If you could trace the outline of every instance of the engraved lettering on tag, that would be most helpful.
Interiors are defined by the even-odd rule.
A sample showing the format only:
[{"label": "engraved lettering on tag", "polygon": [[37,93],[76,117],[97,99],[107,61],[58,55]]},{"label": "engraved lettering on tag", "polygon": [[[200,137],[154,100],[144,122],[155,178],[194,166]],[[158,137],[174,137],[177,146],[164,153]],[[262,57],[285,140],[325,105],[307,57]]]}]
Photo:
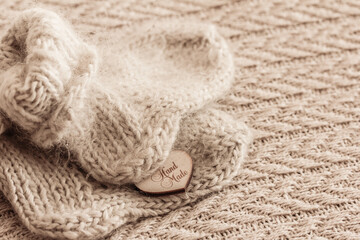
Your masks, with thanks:
[{"label": "engraved lettering on tag", "polygon": [[152,176],[137,184],[135,186],[145,193],[154,194],[167,194],[180,192],[184,191],[190,182],[192,174],[193,166],[191,157],[187,153],[183,151],[177,150],[173,150],[169,155],[163,166],[158,169]]}]

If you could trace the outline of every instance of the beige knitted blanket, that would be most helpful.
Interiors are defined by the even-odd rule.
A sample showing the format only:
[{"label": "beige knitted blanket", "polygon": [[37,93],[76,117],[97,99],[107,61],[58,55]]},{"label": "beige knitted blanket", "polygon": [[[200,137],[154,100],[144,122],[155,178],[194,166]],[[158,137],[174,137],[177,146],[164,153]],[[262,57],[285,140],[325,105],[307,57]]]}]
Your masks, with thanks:
[{"label": "beige knitted blanket", "polygon": [[[236,68],[235,85],[228,95],[219,100],[220,108],[253,128],[255,133],[255,140],[240,174],[224,189],[192,204],[173,211],[163,216],[152,217],[122,226],[110,235],[109,239],[297,239],[360,239],[360,97],[360,33],[360,4],[356,1],[335,1],[330,0],[286,1],[273,0],[267,1],[189,1],[185,0],[173,1],[79,1],[75,0],[19,1],[6,0],[0,2],[0,31],[4,31],[10,24],[13,16],[30,7],[40,6],[57,11],[70,20],[76,30],[85,36],[100,35],[151,20],[166,21],[179,19],[198,20],[214,23],[222,35],[226,37],[232,48]],[[9,203],[0,194],[0,239],[43,239],[31,233],[21,224]]]}]

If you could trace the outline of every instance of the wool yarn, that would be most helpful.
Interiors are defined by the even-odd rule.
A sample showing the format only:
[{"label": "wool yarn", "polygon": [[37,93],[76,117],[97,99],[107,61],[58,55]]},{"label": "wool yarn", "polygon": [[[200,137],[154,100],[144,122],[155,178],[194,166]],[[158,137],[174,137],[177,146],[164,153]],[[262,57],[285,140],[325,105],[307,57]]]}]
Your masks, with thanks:
[{"label": "wool yarn", "polygon": [[[163,214],[194,201],[229,184],[240,168],[252,138],[249,130],[244,123],[236,121],[230,116],[215,108],[212,102],[228,91],[232,83],[234,69],[232,58],[226,43],[213,26],[172,22],[166,23],[147,23],[135,30],[125,30],[115,39],[119,42],[114,49],[103,49],[99,57],[96,50],[78,37],[67,23],[54,13],[43,9],[33,9],[22,12],[1,40],[0,53],[0,145],[1,152],[0,169],[0,188],[10,202],[24,224],[33,232],[49,237],[74,239],[102,237],[123,224],[140,218]],[[131,185],[151,175],[163,164],[172,149],[185,150],[194,160],[193,177],[185,193],[153,198],[142,194]]]}]

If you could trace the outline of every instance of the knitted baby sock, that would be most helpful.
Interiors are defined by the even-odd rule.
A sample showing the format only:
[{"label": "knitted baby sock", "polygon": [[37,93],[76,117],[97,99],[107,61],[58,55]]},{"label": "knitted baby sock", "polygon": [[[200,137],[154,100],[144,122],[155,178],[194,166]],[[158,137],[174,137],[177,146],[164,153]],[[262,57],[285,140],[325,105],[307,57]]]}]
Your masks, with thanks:
[{"label": "knitted baby sock", "polygon": [[5,36],[2,41],[7,52],[3,52],[3,58],[9,58],[8,52],[15,53],[10,56],[11,60],[4,61],[2,68],[5,69],[0,86],[0,107],[8,118],[23,129],[32,141],[39,146],[46,148],[56,145],[63,145],[76,155],[77,162],[97,180],[118,184],[129,182],[137,182],[153,173],[166,159],[177,135],[180,121],[186,114],[196,111],[210,101],[227,91],[232,81],[233,67],[230,54],[224,41],[212,27],[204,26],[191,27],[172,23],[158,27],[150,24],[131,34],[127,31],[117,38],[119,47],[111,48],[111,55],[103,57],[104,61],[99,74],[102,78],[95,77],[96,55],[94,50],[75,36],[69,28],[56,14],[37,9],[24,12]]},{"label": "knitted baby sock", "polygon": [[[150,23],[133,30],[122,30],[122,34],[114,33],[107,37],[106,42],[100,41],[96,44],[102,60],[98,68],[96,52],[76,36],[63,20],[55,14],[41,9],[33,9],[23,13],[3,37],[0,48],[0,128],[3,133],[0,137],[0,188],[11,203],[25,225],[33,232],[47,236],[73,239],[101,237],[127,222],[143,217],[162,214],[189,203],[230,183],[239,170],[251,140],[251,134],[246,126],[209,104],[228,90],[231,85],[233,73],[233,62],[226,43],[213,27],[205,25],[190,25],[175,23]],[[194,164],[193,177],[185,193],[159,197],[146,197],[128,183],[136,183],[154,173],[164,162],[172,149],[184,150],[192,157]],[[70,154],[57,154],[59,149],[69,150]]]}]

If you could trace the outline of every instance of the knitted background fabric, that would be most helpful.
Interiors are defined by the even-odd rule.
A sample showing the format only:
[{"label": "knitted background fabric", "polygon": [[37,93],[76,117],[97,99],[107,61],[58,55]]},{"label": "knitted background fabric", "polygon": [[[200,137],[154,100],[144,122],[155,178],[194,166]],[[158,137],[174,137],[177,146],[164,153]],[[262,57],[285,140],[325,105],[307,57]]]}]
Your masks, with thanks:
[{"label": "knitted background fabric", "polygon": [[[218,108],[243,121],[256,130],[255,141],[241,174],[224,190],[190,206],[176,210],[164,216],[145,219],[135,224],[128,224],[113,232],[109,239],[137,238],[176,239],[223,238],[264,239],[359,239],[360,233],[360,164],[359,107],[360,84],[359,80],[360,28],[360,4],[356,1],[315,0],[299,1],[174,1],[80,1],[7,1],[0,2],[0,26],[2,31],[8,27],[14,15],[27,8],[39,5],[59,11],[69,19],[76,29],[90,38],[123,28],[126,24],[132,26],[151,20],[167,21],[171,19],[199,19],[214,23],[231,44],[234,53],[236,70],[235,78],[236,84],[229,95],[220,99]],[[0,205],[1,236],[6,239],[40,239],[23,227],[8,202],[3,198]]]}]

